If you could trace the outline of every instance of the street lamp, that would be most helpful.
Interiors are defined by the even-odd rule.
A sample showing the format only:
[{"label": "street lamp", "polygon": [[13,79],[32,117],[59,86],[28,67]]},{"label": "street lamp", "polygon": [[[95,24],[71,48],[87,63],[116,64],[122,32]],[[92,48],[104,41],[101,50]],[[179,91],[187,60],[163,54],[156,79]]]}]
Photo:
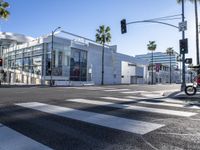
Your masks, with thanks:
[{"label": "street lamp", "polygon": [[[62,27],[57,27],[56,29],[52,31],[52,41],[51,54],[51,64],[50,62],[51,66],[50,65],[51,69],[51,73],[50,86],[54,85],[53,84],[52,79],[53,65],[53,55],[54,49],[53,51],[54,47],[53,48],[54,41],[53,43],[54,37],[54,33]],[[54,59],[54,61],[55,61],[55,60]]]}]

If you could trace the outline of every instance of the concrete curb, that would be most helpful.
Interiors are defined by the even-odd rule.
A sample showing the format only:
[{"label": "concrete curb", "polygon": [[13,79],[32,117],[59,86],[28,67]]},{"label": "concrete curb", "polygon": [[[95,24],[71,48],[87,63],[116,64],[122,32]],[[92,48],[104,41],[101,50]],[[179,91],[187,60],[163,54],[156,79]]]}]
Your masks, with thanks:
[{"label": "concrete curb", "polygon": [[184,93],[184,91],[177,91],[175,92],[169,93],[163,93],[168,96],[167,97],[174,99],[176,99],[189,100],[194,101],[200,101],[200,93],[195,94],[197,95],[189,96]]}]

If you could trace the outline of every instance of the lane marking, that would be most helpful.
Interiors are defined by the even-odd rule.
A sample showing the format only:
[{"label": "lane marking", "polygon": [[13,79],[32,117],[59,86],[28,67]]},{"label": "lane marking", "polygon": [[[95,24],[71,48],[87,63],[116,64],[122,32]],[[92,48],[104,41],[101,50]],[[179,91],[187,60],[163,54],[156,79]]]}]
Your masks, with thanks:
[{"label": "lane marking", "polygon": [[[186,105],[182,104],[170,103],[164,102],[154,101],[156,102],[149,101],[147,101],[152,99],[148,99],[143,97],[132,97],[132,99],[128,98],[127,100],[127,98],[123,98],[109,97],[101,97],[99,98],[110,100],[124,102],[124,101],[127,102],[137,102],[139,104],[155,105],[162,106],[174,107],[183,108],[196,109],[200,109],[200,107],[193,105],[189,106],[191,105],[185,104]],[[143,100],[144,101],[139,101],[139,100]],[[163,101],[165,100],[160,99]],[[133,99],[134,98],[136,99]]]},{"label": "lane marking", "polygon": [[74,89],[78,89],[83,90],[81,89],[88,90],[114,90],[116,88],[103,87],[71,87]]},{"label": "lane marking", "polygon": [[135,94],[146,93],[150,93],[147,91],[124,91],[126,92],[121,92],[119,93],[130,94]]},{"label": "lane marking", "polygon": [[[157,100],[158,101],[162,101],[170,103],[184,104],[187,104],[187,102],[179,100],[175,100],[170,98],[163,98],[159,97],[159,98],[152,99],[156,101]],[[148,100],[150,99],[147,97],[143,97],[129,96],[125,96],[130,99],[130,98],[134,99],[138,99],[137,98],[139,99]]]},{"label": "lane marking", "polygon": [[121,101],[124,102],[122,101],[131,102],[132,101],[137,102],[137,100],[130,99],[124,98],[110,97],[99,97],[102,99],[113,100],[117,101]]},{"label": "lane marking", "polygon": [[110,107],[118,108],[122,109],[133,110],[147,112],[163,114],[168,115],[178,116],[185,117],[189,117],[197,114],[197,113],[181,111],[172,110],[164,109],[151,108],[147,107],[135,106],[131,105],[119,104],[108,102],[92,100],[84,99],[67,99],[66,101],[81,103],[91,104],[103,106]]},{"label": "lane marking", "polygon": [[109,90],[104,90],[102,91],[111,92],[117,92],[120,91],[118,92],[123,91],[127,91],[131,89],[107,89]]},{"label": "lane marking", "polygon": [[5,126],[2,126],[2,124],[0,124],[0,149],[3,150],[35,150],[52,150],[52,149],[30,138],[25,136],[18,132]]},{"label": "lane marking", "polygon": [[72,119],[89,123],[102,126],[120,130],[142,135],[162,127],[165,126],[162,124],[151,123],[147,122],[130,119],[123,118],[109,115],[102,114],[91,112],[73,109],[71,108],[63,107],[52,105],[36,102],[32,102],[28,103],[20,103],[16,104],[16,105],[44,112]]}]

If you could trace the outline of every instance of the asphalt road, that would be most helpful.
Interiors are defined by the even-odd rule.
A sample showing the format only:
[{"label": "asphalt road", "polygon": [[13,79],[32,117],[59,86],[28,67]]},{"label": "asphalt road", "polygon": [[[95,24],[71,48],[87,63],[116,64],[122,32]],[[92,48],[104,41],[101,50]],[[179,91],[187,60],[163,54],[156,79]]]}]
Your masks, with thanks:
[{"label": "asphalt road", "polygon": [[165,93],[169,93],[180,89],[180,85],[119,85],[117,86],[83,87],[55,87],[51,88],[43,87],[17,88],[0,88],[0,149],[7,150],[41,150],[45,149],[70,150],[130,150],[137,149],[146,150],[151,149],[155,150],[159,149],[200,149],[200,107],[180,99],[175,99],[162,96]]}]

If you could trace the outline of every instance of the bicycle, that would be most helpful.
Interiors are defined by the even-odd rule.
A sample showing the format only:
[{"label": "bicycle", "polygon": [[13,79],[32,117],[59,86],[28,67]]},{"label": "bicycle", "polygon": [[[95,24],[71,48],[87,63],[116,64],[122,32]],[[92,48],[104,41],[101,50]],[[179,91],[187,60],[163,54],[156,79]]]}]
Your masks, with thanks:
[{"label": "bicycle", "polygon": [[[196,94],[196,92],[200,92],[200,74],[199,74],[194,78],[193,83],[192,85],[189,85],[185,87],[185,91],[186,95],[187,95],[191,96]],[[198,66],[194,66],[191,68],[194,68],[200,70],[200,65]]]}]

